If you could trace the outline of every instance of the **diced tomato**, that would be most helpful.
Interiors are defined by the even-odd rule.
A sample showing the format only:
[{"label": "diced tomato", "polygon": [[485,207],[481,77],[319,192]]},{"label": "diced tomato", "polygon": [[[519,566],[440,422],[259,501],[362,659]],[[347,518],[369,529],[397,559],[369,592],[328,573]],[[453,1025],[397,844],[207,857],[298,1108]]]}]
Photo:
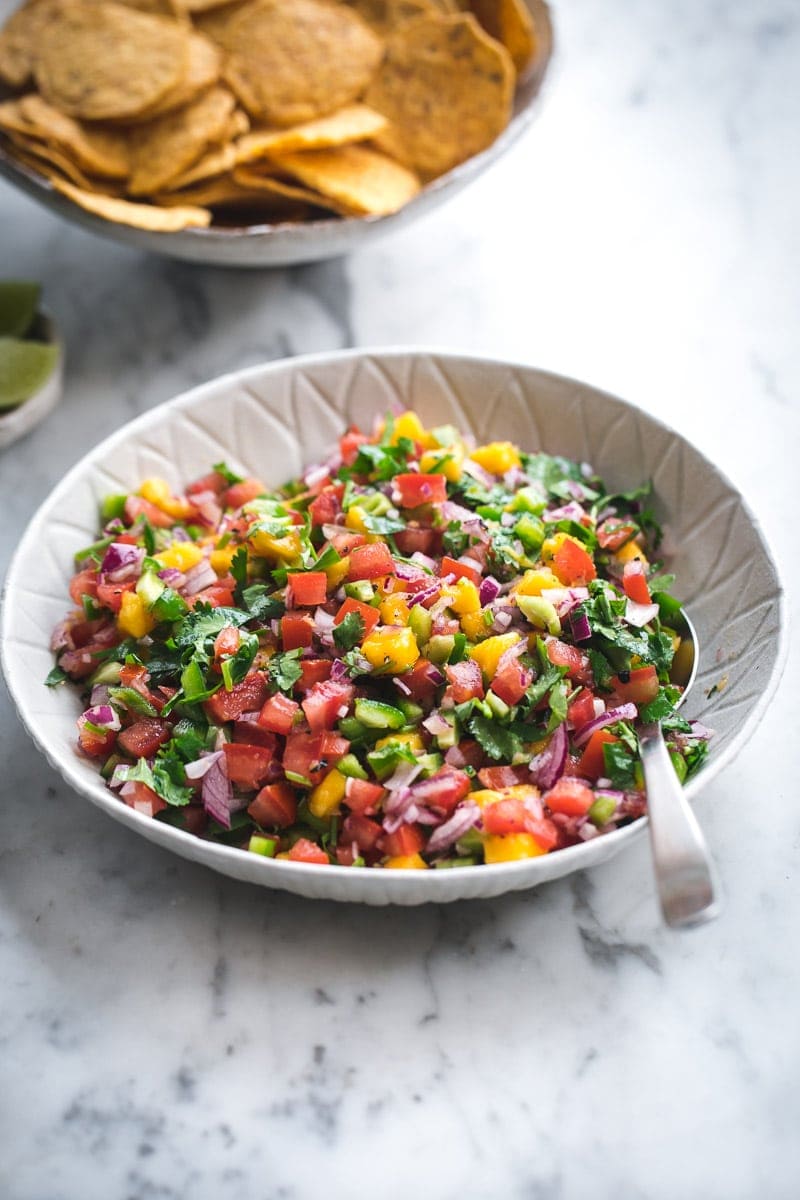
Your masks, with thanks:
[{"label": "diced tomato", "polygon": [[472,739],[464,739],[458,743],[457,751],[461,761],[452,765],[460,766],[470,766],[477,770],[482,767],[485,760],[485,756],[482,748],[478,742]]},{"label": "diced tomato", "polygon": [[492,790],[501,790],[508,787],[516,786],[523,782],[527,774],[526,767],[517,768],[506,765],[507,766],[494,766],[482,768],[478,773],[478,777],[484,788]]},{"label": "diced tomato", "polygon": [[225,490],[227,483],[226,478],[215,470],[210,473],[201,477],[189,485],[186,489],[186,495],[189,496],[209,491],[219,496]]},{"label": "diced tomato", "polygon": [[578,764],[579,775],[588,779],[594,780],[605,776],[605,765],[603,747],[618,742],[620,739],[605,728],[599,728],[592,733],[584,749]]},{"label": "diced tomato", "polygon": [[594,695],[590,690],[584,688],[570,704],[567,711],[567,719],[573,729],[578,730],[595,718]]},{"label": "diced tomato", "polygon": [[344,492],[344,484],[340,483],[324,487],[308,506],[312,526],[321,526],[325,524],[336,524],[341,513],[341,502]]},{"label": "diced tomato", "polygon": [[330,678],[332,667],[332,661],[328,659],[310,658],[301,660],[298,665],[301,671],[301,677],[295,685],[295,690],[302,693],[310,691],[313,686]]},{"label": "diced tomato", "polygon": [[582,816],[586,814],[594,802],[594,793],[590,788],[576,779],[563,777],[542,797],[544,802],[552,812],[570,816]]},{"label": "diced tomato", "polygon": [[623,682],[619,676],[614,676],[610,682],[614,692],[621,702],[642,705],[649,703],[657,697],[659,689],[659,683],[656,668],[652,664],[633,669],[629,672],[627,681]]},{"label": "diced tomato", "polygon": [[246,712],[252,712],[261,709],[267,694],[267,684],[264,675],[259,672],[251,672],[240,682],[234,685],[231,691],[221,688],[205,703],[205,710],[210,720],[217,725],[227,721],[239,719]]},{"label": "diced tomato", "polygon": [[563,666],[567,668],[567,675],[579,683],[589,685],[593,684],[593,679],[590,660],[588,654],[555,638],[548,638],[546,644],[546,649],[550,662],[557,666]]},{"label": "diced tomato", "polygon": [[106,583],[97,583],[95,595],[100,605],[118,614],[122,605],[122,597],[135,589],[135,581],[114,584]]},{"label": "diced tomato", "polygon": [[627,597],[638,604],[649,605],[652,601],[644,566],[640,559],[634,559],[624,564],[623,573],[623,589]]},{"label": "diced tomato", "polygon": [[258,724],[267,730],[285,736],[290,733],[299,710],[299,703],[280,693],[277,693],[267,699],[262,708],[258,718]]},{"label": "diced tomato", "polygon": [[331,732],[321,733],[292,733],[287,739],[283,762],[285,772],[307,779],[314,785],[320,782],[324,775],[347,753],[350,744],[348,740]]},{"label": "diced tomato", "polygon": [[227,658],[235,654],[239,648],[240,640],[240,634],[238,629],[233,626],[225,626],[217,635],[214,642],[214,659],[217,664],[221,663],[223,659]]},{"label": "diced tomato", "polygon": [[485,807],[482,814],[484,830],[489,834],[498,835],[527,832],[530,816],[524,804],[521,800],[509,797],[490,804]]},{"label": "diced tomato", "polygon": [[505,662],[501,660],[494,678],[491,684],[491,691],[507,705],[512,706],[518,703],[524,695],[532,680],[532,672],[522,666],[518,660],[510,656]]},{"label": "diced tomato", "polygon": [[393,493],[392,497],[395,503],[404,508],[416,508],[424,504],[441,504],[447,499],[446,478],[443,474],[428,474],[416,472],[396,475],[392,481]]},{"label": "diced tomato", "polygon": [[297,816],[297,799],[290,785],[283,780],[263,787],[248,807],[247,811],[256,823],[265,828],[277,827],[285,828],[294,824]]},{"label": "diced tomato", "polygon": [[78,739],[81,750],[90,757],[97,758],[104,758],[109,755],[117,739],[116,731],[102,729],[98,726],[99,733],[88,727],[86,718],[82,715],[78,719]]},{"label": "diced tomato", "polygon": [[168,741],[172,734],[172,727],[168,721],[154,717],[143,717],[127,728],[121,731],[118,736],[118,744],[125,753],[134,758],[148,758],[153,756],[161,745]]},{"label": "diced tomato", "polygon": [[359,447],[369,439],[355,427],[353,427],[340,438],[340,451],[343,461],[343,465],[348,466],[352,465],[358,454]]},{"label": "diced tomato", "polygon": [[381,825],[368,817],[360,814],[352,813],[346,817],[342,825],[341,842],[345,845],[355,842],[360,850],[368,853],[376,848],[377,844],[383,833]]},{"label": "diced tomato", "polygon": [[288,612],[281,619],[281,637],[284,650],[289,650],[308,647],[312,645],[314,628],[312,617],[308,613]]},{"label": "diced tomato", "polygon": [[150,502],[139,496],[132,495],[127,498],[124,507],[124,519],[128,525],[133,525],[139,516],[144,516],[152,527],[160,528],[171,528],[175,523],[175,518],[166,513]]},{"label": "diced tomato", "polygon": [[348,575],[349,581],[369,580],[388,575],[394,574],[395,566],[388,546],[382,542],[377,542],[356,547],[350,552]]},{"label": "diced tomato", "polygon": [[439,535],[435,530],[409,526],[405,530],[399,531],[393,536],[398,549],[402,555],[409,557],[414,553],[431,554]]},{"label": "diced tomato", "polygon": [[429,778],[415,785],[413,794],[423,805],[443,812],[448,815],[452,813],[460,802],[467,796],[471,786],[469,776],[463,771],[446,764]]},{"label": "diced tomato", "polygon": [[84,595],[88,596],[93,599],[97,597],[98,575],[95,569],[83,569],[73,576],[69,586],[69,595],[76,605],[80,606]]},{"label": "diced tomato", "polygon": [[441,676],[440,669],[427,659],[419,658],[410,671],[403,674],[403,686],[408,689],[410,699],[424,706],[432,703],[436,698],[439,686],[431,676],[435,674]]},{"label": "diced tomato", "polygon": [[573,539],[568,537],[559,546],[553,557],[552,568],[559,579],[565,586],[584,586],[596,577],[596,569],[593,560],[587,551]]},{"label": "diced tomato", "polygon": [[357,855],[354,851],[353,843],[346,845],[337,845],[335,852],[338,865],[348,867],[353,866],[355,862]]},{"label": "diced tomato", "polygon": [[364,632],[365,638],[375,627],[379,621],[379,613],[376,608],[352,598],[347,597],[334,617],[334,624],[339,625],[350,612],[356,612],[362,617],[364,624]]},{"label": "diced tomato", "polygon": [[384,833],[381,845],[384,854],[390,857],[412,855],[422,850],[425,844],[425,837],[419,825],[404,824],[392,834]]},{"label": "diced tomato", "polygon": [[484,692],[481,669],[477,662],[470,659],[445,667],[445,673],[449,683],[448,692],[452,698],[454,704],[461,704],[473,699],[483,699]]},{"label": "diced tomato", "polygon": [[302,707],[308,721],[310,729],[314,733],[332,729],[338,720],[345,715],[352,702],[355,691],[354,685],[345,681],[336,682],[328,680],[314,685],[302,702]]},{"label": "diced tomato", "polygon": [[144,783],[138,782],[133,782],[124,785],[121,791],[121,796],[126,804],[142,814],[152,818],[159,812],[164,810],[167,806],[166,802]]},{"label": "diced tomato", "polygon": [[453,575],[457,578],[464,578],[480,586],[481,578],[481,572],[476,567],[446,555],[442,557],[440,572],[441,576]]},{"label": "diced tomato", "polygon": [[292,847],[287,855],[291,861],[318,865],[329,865],[330,861],[327,853],[318,845],[306,838],[300,838]]},{"label": "diced tomato", "polygon": [[267,730],[256,721],[243,719],[233,722],[233,741],[238,743],[268,748],[274,756],[277,748],[277,740],[275,734]]},{"label": "diced tomato", "polygon": [[267,490],[264,484],[256,478],[248,477],[240,482],[229,486],[222,494],[220,499],[224,507],[237,509],[250,502],[260,495],[264,495]]},{"label": "diced tomato", "polygon": [[306,607],[324,604],[327,590],[327,578],[324,571],[309,571],[307,572],[293,572],[288,575],[292,607]]},{"label": "diced tomato", "polygon": [[329,540],[331,544],[340,556],[347,556],[353,549],[367,544],[367,539],[365,535],[359,533],[341,532],[337,532],[332,535]]},{"label": "diced tomato", "polygon": [[273,753],[269,748],[255,745],[239,743],[226,743],[223,747],[228,777],[231,782],[247,790],[254,790],[263,783],[274,757]]},{"label": "diced tomato", "polygon": [[213,608],[224,607],[231,607],[234,602],[234,596],[233,589],[220,581],[206,589],[187,599],[187,604],[192,608],[199,604],[206,604]]},{"label": "diced tomato", "polygon": [[345,801],[353,813],[368,815],[374,813],[386,794],[386,790],[378,784],[370,781],[353,778],[347,778]]},{"label": "diced tomato", "polygon": [[167,697],[159,691],[153,692],[148,688],[149,675],[145,667],[140,665],[122,665],[120,669],[120,684],[125,687],[130,687],[156,708],[159,713],[166,703]]},{"label": "diced tomato", "polygon": [[632,523],[623,522],[616,518],[608,518],[599,525],[596,532],[599,545],[603,549],[607,549],[613,552],[618,550],[633,537],[637,529]]}]

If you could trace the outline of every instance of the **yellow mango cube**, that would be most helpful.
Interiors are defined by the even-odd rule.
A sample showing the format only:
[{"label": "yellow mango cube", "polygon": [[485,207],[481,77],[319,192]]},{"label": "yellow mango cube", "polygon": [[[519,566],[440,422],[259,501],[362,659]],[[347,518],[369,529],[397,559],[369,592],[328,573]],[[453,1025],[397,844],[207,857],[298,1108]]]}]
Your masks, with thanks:
[{"label": "yellow mango cube", "polygon": [[547,852],[536,840],[532,834],[524,833],[514,833],[502,835],[485,835],[483,839],[485,861],[487,864],[514,861],[541,856]]},{"label": "yellow mango cube", "polygon": [[145,636],[154,628],[157,623],[156,619],[147,611],[144,601],[134,592],[127,592],[122,595],[121,609],[117,617],[117,626],[123,634],[137,639]]},{"label": "yellow mango cube", "polygon": [[518,467],[522,464],[517,446],[509,442],[495,442],[479,447],[471,453],[470,457],[487,471],[495,475],[502,475],[514,467]]},{"label": "yellow mango cube", "polygon": [[412,667],[420,656],[420,651],[413,633],[408,626],[378,626],[363,642],[361,652],[374,668],[390,673],[402,672]]},{"label": "yellow mango cube", "polygon": [[462,630],[469,640],[475,642],[487,638],[489,635],[490,625],[487,625],[484,615],[484,609],[479,611],[465,613],[461,618],[460,622]]},{"label": "yellow mango cube", "polygon": [[211,566],[217,575],[221,577],[229,573],[233,556],[241,548],[236,542],[229,542],[226,546],[214,549],[211,553],[209,558]]},{"label": "yellow mango cube", "polygon": [[184,519],[191,515],[193,511],[192,506],[185,500],[174,497],[166,480],[158,477],[152,477],[143,481],[138,493],[146,500],[176,519]]},{"label": "yellow mango cube", "polygon": [[469,648],[468,653],[469,657],[478,663],[484,675],[490,679],[495,675],[498,663],[502,655],[520,641],[520,635],[516,633],[508,633],[490,637],[477,645]]},{"label": "yellow mango cube", "polygon": [[460,577],[450,590],[452,598],[449,605],[452,610],[460,616],[465,614],[479,612],[481,607],[478,588],[471,580]]},{"label": "yellow mango cube", "polygon": [[616,562],[623,564],[639,559],[646,570],[649,566],[649,562],[642,548],[634,541],[630,541],[620,548],[613,556]]},{"label": "yellow mango cube", "polygon": [[274,561],[292,562],[300,557],[301,547],[299,534],[293,530],[288,531],[283,537],[277,537],[262,530],[258,530],[249,536],[248,540],[255,554],[261,557]]},{"label": "yellow mango cube", "polygon": [[408,855],[400,855],[387,858],[383,865],[389,869],[428,869],[428,865],[418,853]]},{"label": "yellow mango cube", "polygon": [[174,542],[165,550],[155,555],[156,560],[166,568],[171,568],[186,572],[201,562],[204,556],[202,548],[192,542]]},{"label": "yellow mango cube", "polygon": [[502,793],[493,789],[480,789],[470,793],[468,798],[475,803],[482,809],[501,800],[503,797]]},{"label": "yellow mango cube", "polygon": [[414,731],[393,733],[376,741],[375,748],[380,749],[390,743],[400,743],[408,746],[413,752],[421,754],[425,753],[425,747],[420,734]]},{"label": "yellow mango cube", "polygon": [[349,557],[345,556],[337,563],[325,568],[328,590],[335,590],[347,577],[349,569]]},{"label": "yellow mango cube", "polygon": [[[552,561],[555,555],[564,542],[568,540],[569,535],[563,532],[557,532],[553,536],[546,539],[543,543],[541,549],[541,557],[547,563]],[[554,586],[562,586],[559,580],[556,579]]]},{"label": "yellow mango cube", "polygon": [[353,505],[348,511],[345,516],[344,521],[345,526],[352,531],[364,534],[368,533],[364,518],[366,513],[363,508],[357,505]]},{"label": "yellow mango cube", "polygon": [[420,459],[420,470],[424,473],[443,474],[448,481],[455,483],[461,479],[464,454],[463,446],[459,443],[448,446],[425,451]]},{"label": "yellow mango cube", "polygon": [[409,609],[407,603],[398,596],[394,595],[383,600],[379,607],[379,610],[382,622],[387,625],[404,625],[408,624],[409,614]]},{"label": "yellow mango cube", "polygon": [[548,567],[543,567],[532,570],[527,570],[513,590],[513,594],[539,596],[544,589],[555,588],[561,586],[559,581],[553,572]]},{"label": "yellow mango cube", "polygon": [[424,427],[417,413],[411,410],[407,410],[395,418],[393,432],[391,438],[391,444],[397,444],[400,438],[407,438],[420,444],[425,448],[430,447],[434,440],[431,435]]},{"label": "yellow mango cube", "polygon": [[315,817],[323,819],[327,818],[338,812],[346,791],[346,778],[334,767],[312,791],[309,798],[309,809]]}]

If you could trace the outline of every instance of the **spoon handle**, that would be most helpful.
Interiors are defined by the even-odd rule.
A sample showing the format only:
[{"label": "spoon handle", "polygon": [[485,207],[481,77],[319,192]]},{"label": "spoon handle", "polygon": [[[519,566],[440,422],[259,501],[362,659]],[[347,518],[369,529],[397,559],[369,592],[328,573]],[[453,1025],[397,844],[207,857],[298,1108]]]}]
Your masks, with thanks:
[{"label": "spoon handle", "polygon": [[701,924],[716,917],[719,911],[719,886],[703,836],[672,765],[660,725],[656,723],[644,726],[639,733],[641,757],[647,790],[650,837],[657,885],[663,916],[669,927],[678,928]]}]

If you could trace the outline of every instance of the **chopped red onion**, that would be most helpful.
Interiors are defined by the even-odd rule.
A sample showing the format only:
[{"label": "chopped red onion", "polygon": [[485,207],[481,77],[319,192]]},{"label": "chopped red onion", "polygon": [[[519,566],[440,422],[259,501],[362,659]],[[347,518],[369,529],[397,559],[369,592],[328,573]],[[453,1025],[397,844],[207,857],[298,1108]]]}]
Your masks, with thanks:
[{"label": "chopped red onion", "polygon": [[348,678],[348,669],[345,663],[340,659],[335,659],[332,664],[331,671],[331,680],[335,682],[339,682]]},{"label": "chopped red onion", "polygon": [[204,559],[186,573],[186,578],[183,591],[186,596],[194,596],[216,582],[217,576],[208,559]]},{"label": "chopped red onion", "polygon": [[88,708],[82,715],[84,720],[96,726],[104,728],[110,731],[116,731],[121,728],[121,724],[119,714],[108,704],[101,704]]},{"label": "chopped red onion", "polygon": [[306,470],[303,476],[304,482],[309,489],[312,489],[323,482],[329,475],[329,467],[325,464],[320,465],[313,465]]},{"label": "chopped red onion", "polygon": [[476,803],[467,799],[458,806],[450,818],[431,834],[427,845],[426,850],[435,853],[445,849],[452,845],[475,825],[480,816],[481,810]]},{"label": "chopped red onion", "polygon": [[586,641],[590,639],[592,635],[591,625],[585,612],[581,611],[570,615],[569,620],[573,641],[577,643]]},{"label": "chopped red onion", "polygon": [[335,621],[334,615],[330,614],[323,607],[318,607],[315,611],[313,622],[315,632],[320,635],[328,633],[334,628]]},{"label": "chopped red onion", "polygon": [[134,578],[139,575],[145,552],[143,548],[123,543],[112,542],[106,549],[100,569],[110,583],[118,583]]},{"label": "chopped red onion", "polygon": [[418,763],[401,762],[390,777],[381,783],[390,793],[399,792],[408,787],[422,770],[422,766]]},{"label": "chopped red onion", "polygon": [[187,779],[194,781],[203,778],[207,773],[223,756],[223,751],[218,751],[214,752],[202,752],[200,757],[196,760],[185,765],[185,772]]},{"label": "chopped red onion", "polygon": [[460,747],[457,745],[448,749],[445,754],[445,761],[448,765],[453,766],[458,768],[462,768],[468,765],[467,760]]},{"label": "chopped red onion", "polygon": [[490,488],[495,485],[495,478],[479,464],[470,458],[466,458],[462,464],[462,471],[466,473],[479,482],[485,487]]},{"label": "chopped red onion", "polygon": [[703,740],[709,740],[715,736],[715,731],[707,727],[697,720],[691,720],[690,723],[693,737]]},{"label": "chopped red onion", "polygon": [[525,639],[521,639],[502,653],[498,661],[495,675],[499,675],[503,670],[515,662],[527,649],[527,643]]},{"label": "chopped red onion", "polygon": [[118,763],[115,767],[113,772],[108,782],[109,787],[116,789],[122,787],[126,782],[130,769],[130,765],[126,763]]},{"label": "chopped red onion", "polygon": [[536,785],[545,791],[552,788],[564,772],[568,755],[568,740],[566,726],[562,723],[556,727],[545,750],[532,759],[529,766],[530,771]]},{"label": "chopped red onion", "polygon": [[352,535],[353,531],[345,526],[332,523],[324,523],[322,526],[323,535],[328,542],[341,535]]},{"label": "chopped red onion", "polygon": [[500,593],[501,589],[501,585],[497,579],[491,575],[481,580],[479,592],[479,598],[481,606],[484,607],[494,601]]},{"label": "chopped red onion", "polygon": [[547,522],[555,522],[561,520],[572,520],[578,523],[582,523],[582,519],[588,516],[582,506],[575,499],[562,506],[545,511],[542,518]]},{"label": "chopped red onion", "polygon": [[55,628],[51,637],[50,644],[50,649],[55,653],[63,649],[74,650],[74,643],[68,623],[62,620]]},{"label": "chopped red onion", "polygon": [[110,691],[108,685],[102,684],[97,684],[92,689],[90,697],[90,705],[93,707],[108,704],[110,699]]},{"label": "chopped red onion", "polygon": [[452,730],[451,724],[443,717],[439,711],[433,711],[422,723],[423,727],[433,736],[445,735]]},{"label": "chopped red onion", "polygon": [[512,622],[513,616],[510,610],[506,609],[499,609],[495,614],[492,627],[492,631],[502,633],[508,629]]},{"label": "chopped red onion", "polygon": [[503,474],[503,480],[504,486],[510,490],[515,491],[526,483],[528,478],[523,470],[520,466],[513,466]]},{"label": "chopped red onion", "polygon": [[627,597],[624,619],[627,623],[639,628],[641,628],[648,624],[658,616],[659,612],[659,605],[654,603],[648,605],[638,603]]},{"label": "chopped red onion", "polygon": [[574,739],[576,747],[584,745],[596,730],[621,720],[631,721],[637,719],[638,713],[636,705],[632,703],[626,703],[620,706],[608,710],[583,726]]},{"label": "chopped red onion", "polygon": [[427,680],[437,687],[445,683],[445,677],[438,667],[433,664],[429,664],[425,671],[425,676]]},{"label": "chopped red onion", "polygon": [[412,694],[411,690],[405,682],[399,677],[393,677],[392,682],[397,689],[407,696]]},{"label": "chopped red onion", "polygon": [[425,588],[415,593],[408,601],[409,609],[419,604],[427,601],[438,595],[440,590],[440,584],[438,580],[434,585]]},{"label": "chopped red onion", "polygon": [[203,777],[202,792],[202,800],[205,811],[227,829],[231,829],[231,814],[233,810],[233,789],[225,768],[224,754],[219,754]]},{"label": "chopped red onion", "polygon": [[223,511],[213,491],[192,494],[191,503],[196,512],[201,523],[216,530],[222,518]]},{"label": "chopped red onion", "polygon": [[186,577],[184,573],[174,568],[165,568],[158,572],[158,577],[168,586],[176,590],[180,590],[184,585],[186,581]]},{"label": "chopped red onion", "polygon": [[410,557],[412,561],[418,565],[425,574],[430,573],[435,573],[436,569],[436,563],[434,559],[420,551],[415,551]]}]

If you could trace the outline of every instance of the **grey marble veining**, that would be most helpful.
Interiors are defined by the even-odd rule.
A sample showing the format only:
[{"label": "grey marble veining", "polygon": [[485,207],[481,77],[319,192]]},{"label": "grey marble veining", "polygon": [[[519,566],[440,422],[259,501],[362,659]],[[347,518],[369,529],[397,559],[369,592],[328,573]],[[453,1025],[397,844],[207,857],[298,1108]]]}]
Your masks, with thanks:
[{"label": "grey marble veining", "polygon": [[[722,874],[727,906],[717,924],[679,936],[659,926],[644,842],[594,872],[492,902],[398,911],[326,906],[239,885],[169,856],[91,810],[37,758],[4,693],[0,699],[2,831],[0,855],[0,1198],[8,1200],[307,1200],[318,1196],[459,1199],[791,1200],[800,1191],[800,1036],[796,1000],[800,988],[795,651],[771,713],[736,763],[708,787],[697,810]],[[782,562],[797,617],[796,461],[800,446],[798,411],[800,10],[791,0],[603,2],[555,3],[559,51],[538,123],[513,154],[446,208],[352,259],[261,274],[195,268],[141,256],[68,227],[0,185],[0,275],[41,278],[68,343],[67,397],[44,426],[0,457],[0,561],[4,566],[25,523],[47,491],[82,453],[123,421],[198,381],[265,358],[350,345],[426,343],[506,357],[563,371],[616,391],[686,431],[747,493]]]}]

